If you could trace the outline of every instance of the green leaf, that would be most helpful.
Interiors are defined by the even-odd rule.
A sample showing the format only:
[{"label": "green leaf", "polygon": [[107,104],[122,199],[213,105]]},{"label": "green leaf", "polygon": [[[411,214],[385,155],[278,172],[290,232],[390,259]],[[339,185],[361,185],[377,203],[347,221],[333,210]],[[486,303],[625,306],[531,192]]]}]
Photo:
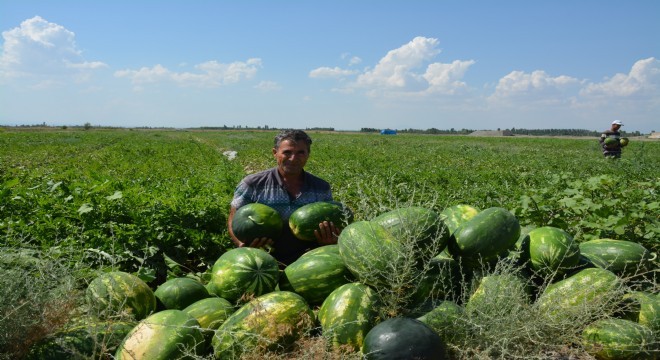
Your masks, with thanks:
[{"label": "green leaf", "polygon": [[114,195],[108,196],[105,198],[110,201],[120,199],[123,197],[123,193],[120,191],[115,191]]},{"label": "green leaf", "polygon": [[86,203],[85,203],[77,210],[80,216],[81,215],[87,213],[88,213],[94,210],[92,206],[90,204]]}]

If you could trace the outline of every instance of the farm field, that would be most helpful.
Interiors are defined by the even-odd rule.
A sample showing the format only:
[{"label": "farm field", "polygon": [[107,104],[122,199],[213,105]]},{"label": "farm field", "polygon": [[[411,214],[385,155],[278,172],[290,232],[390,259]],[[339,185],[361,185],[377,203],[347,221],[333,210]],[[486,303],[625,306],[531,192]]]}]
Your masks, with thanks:
[{"label": "farm field", "polygon": [[[32,344],[66,324],[84,301],[84,289],[102,271],[119,270],[136,274],[154,288],[171,278],[187,276],[206,283],[213,262],[233,247],[225,227],[234,188],[244,176],[276,165],[271,153],[275,131],[130,130],[122,129],[22,131],[8,129],[0,130],[0,238],[0,294],[5,301],[0,307],[0,327],[8,330],[0,337],[0,349],[10,345],[18,334],[29,337],[22,344]],[[632,141],[619,160],[603,159],[597,139],[514,137],[479,137],[400,134],[392,137],[374,134],[309,132],[314,142],[306,170],[327,180],[332,186],[334,199],[352,208],[356,221],[370,220],[387,211],[416,205],[439,212],[453,205],[466,204],[481,210],[493,207],[508,209],[523,226],[552,226],[564,230],[579,243],[604,238],[635,242],[656,254],[660,249],[660,141]],[[453,350],[457,358],[515,358],[526,351],[484,341],[470,350]],[[568,354],[588,359],[577,341],[545,346],[528,345],[536,359]],[[655,260],[642,290],[657,293]],[[28,350],[15,346],[5,354],[21,354]],[[26,311],[28,303],[39,311]]]}]

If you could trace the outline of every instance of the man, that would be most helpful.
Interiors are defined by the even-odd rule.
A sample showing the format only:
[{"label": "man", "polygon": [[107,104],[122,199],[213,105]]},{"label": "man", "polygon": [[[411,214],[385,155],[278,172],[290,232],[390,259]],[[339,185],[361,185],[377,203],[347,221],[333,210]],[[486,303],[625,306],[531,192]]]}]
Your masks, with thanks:
[{"label": "man", "polygon": [[278,211],[284,223],[282,234],[279,239],[259,238],[251,242],[250,247],[263,248],[273,248],[271,253],[282,265],[288,265],[309,249],[323,245],[333,244],[337,243],[338,230],[333,223],[327,221],[319,224],[319,229],[315,231],[317,242],[302,241],[296,238],[292,233],[288,225],[289,216],[297,209],[304,205],[315,202],[333,200],[330,185],[324,180],[304,171],[304,167],[310,155],[312,139],[302,130],[285,130],[276,136],[272,153],[277,162],[276,167],[245,177],[238,185],[235,191],[231,206],[228,222],[229,233],[232,240],[238,247],[247,246],[233,235],[232,223],[235,212],[244,205],[257,202],[267,205]]},{"label": "man", "polygon": [[620,120],[614,120],[611,124],[611,128],[603,132],[600,137],[599,141],[603,150],[603,153],[606,158],[621,158],[622,147],[620,142],[621,136],[619,130],[623,124]]}]

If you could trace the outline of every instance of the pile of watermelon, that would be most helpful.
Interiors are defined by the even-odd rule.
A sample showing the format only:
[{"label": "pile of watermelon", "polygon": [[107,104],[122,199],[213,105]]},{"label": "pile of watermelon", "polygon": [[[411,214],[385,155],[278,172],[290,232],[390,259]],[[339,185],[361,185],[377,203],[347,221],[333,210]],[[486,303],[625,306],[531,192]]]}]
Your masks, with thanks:
[{"label": "pile of watermelon", "polygon": [[[488,299],[503,295],[520,300],[496,311],[513,313],[520,307],[536,306],[544,317],[561,319],[585,310],[585,305],[601,297],[625,295],[621,302],[628,304],[626,311],[596,320],[583,331],[583,348],[598,359],[639,359],[652,356],[657,346],[656,335],[660,327],[660,296],[650,291],[622,291],[637,275],[656,269],[655,255],[640,245],[623,240],[601,239],[579,243],[566,231],[553,227],[523,228],[511,211],[496,207],[480,210],[465,204],[448,207],[441,211],[415,206],[393,209],[366,220],[354,221],[343,204],[323,203],[309,207],[292,217],[289,225],[300,238],[310,240],[319,221],[335,221],[342,230],[337,244],[317,247],[282,269],[271,255],[264,250],[246,247],[229,250],[217,260],[206,283],[188,278],[173,278],[153,289],[134,275],[121,272],[105,273],[90,283],[86,292],[89,311],[107,330],[121,318],[122,324],[103,350],[120,359],[174,359],[186,356],[213,356],[218,359],[232,359],[257,351],[286,351],[303,336],[323,336],[331,347],[361,352],[368,359],[450,359],[449,347],[464,335],[453,326],[468,314],[489,307]],[[248,212],[255,225],[251,227],[246,220],[234,230],[254,238],[273,233],[272,227],[284,226],[276,221],[266,221],[255,212]],[[55,334],[49,341],[34,348],[33,358],[41,358],[55,347],[61,352],[67,352]],[[495,274],[488,271],[503,263],[512,264],[524,269],[520,274]],[[477,286],[466,295],[457,284],[467,276],[473,277]],[[98,354],[99,348],[67,345],[76,353]],[[92,335],[82,332],[88,340]]]}]

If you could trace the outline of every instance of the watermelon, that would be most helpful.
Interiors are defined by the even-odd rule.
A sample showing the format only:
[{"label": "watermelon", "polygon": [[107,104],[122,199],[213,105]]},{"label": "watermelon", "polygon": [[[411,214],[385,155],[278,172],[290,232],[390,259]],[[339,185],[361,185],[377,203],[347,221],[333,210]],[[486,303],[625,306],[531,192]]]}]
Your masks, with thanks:
[{"label": "watermelon", "polygon": [[531,294],[530,286],[526,280],[514,274],[487,275],[481,279],[478,286],[465,305],[465,309],[469,312],[481,316],[500,316],[504,314],[512,314],[528,306],[531,302],[530,296]]},{"label": "watermelon", "polygon": [[338,243],[340,255],[345,265],[354,276],[362,282],[377,288],[390,284],[389,277],[398,272],[405,260],[406,254],[415,259],[420,258],[406,250],[403,244],[381,225],[370,221],[357,221],[346,227],[339,236]]},{"label": "watermelon", "polygon": [[199,300],[206,298],[210,296],[205,286],[199,282],[190,278],[173,278],[160,285],[153,293],[165,309],[174,309],[181,310],[191,304]]},{"label": "watermelon", "polygon": [[652,330],[646,327],[631,321],[623,319],[610,318],[598,320],[585,328],[582,333],[583,344],[587,352],[598,359],[608,360],[631,359],[629,360],[650,359],[654,359],[657,352],[655,338]]},{"label": "watermelon", "polygon": [[366,336],[362,348],[362,352],[366,359],[449,359],[445,344],[438,334],[433,331],[430,327],[417,319],[401,317],[386,320],[373,327]]},{"label": "watermelon", "polygon": [[332,246],[336,249],[334,253],[330,251],[319,251],[320,247],[305,254],[285,268],[280,280],[280,289],[285,290],[290,290],[299,294],[311,305],[321,304],[326,297],[336,288],[350,281],[352,275],[344,264],[338,251],[337,245],[326,245]]},{"label": "watermelon", "polygon": [[496,207],[492,207],[480,212],[470,219],[462,223],[449,240],[449,253],[455,257],[460,257],[461,261],[470,266],[476,266],[481,262],[488,262],[497,258],[510,249],[513,248],[520,235],[520,226],[516,217],[506,209]]},{"label": "watermelon", "polygon": [[[412,241],[416,246],[422,249],[434,249],[433,255],[437,254],[445,248],[449,235],[448,231],[445,229],[439,214],[433,210],[421,207],[414,206],[395,209],[382,214],[370,220],[382,226],[391,233],[397,239],[402,242],[408,242]],[[426,250],[421,253],[428,253]]]},{"label": "watermelon", "polygon": [[631,241],[607,239],[596,239],[584,242],[579,245],[580,253],[591,261],[594,265],[603,267],[619,275],[626,276],[631,276],[648,269],[651,262],[655,255],[650,253],[645,247],[640,244]]},{"label": "watermelon", "polygon": [[463,331],[464,328],[461,323],[465,321],[466,315],[464,308],[452,301],[441,301],[434,309],[433,309],[417,319],[423,322],[431,328],[442,338],[445,343],[455,343],[456,340],[464,336]]},{"label": "watermelon", "polygon": [[624,147],[628,145],[629,143],[629,139],[625,137],[624,137],[620,139],[619,143],[621,147]]},{"label": "watermelon", "polygon": [[580,250],[578,245],[570,234],[559,228],[548,226],[544,226],[530,231],[528,235],[529,239],[529,256],[532,269],[538,274],[543,277],[549,277],[557,275],[561,275],[573,269],[577,266],[580,259]]},{"label": "watermelon", "polygon": [[305,301],[300,295],[286,291],[275,291],[256,298],[244,305],[229,317],[220,327],[214,336],[212,341],[215,357],[219,359],[232,358],[239,358],[243,352],[251,352],[262,349],[273,350],[284,349],[310,331],[314,325],[314,314]]},{"label": "watermelon", "polygon": [[625,318],[639,323],[640,324],[648,327],[656,333],[660,332],[660,295],[639,291],[634,291],[623,296],[624,303],[626,304],[625,309],[626,311]]},{"label": "watermelon", "polygon": [[280,275],[279,267],[276,259],[263,250],[255,248],[244,247],[232,249],[223,254],[213,265],[210,284],[206,287],[216,295],[229,301],[234,302],[245,296],[258,296],[273,291],[278,283]]},{"label": "watermelon", "polygon": [[300,258],[302,258],[308,256],[322,255],[327,256],[327,255],[334,256],[340,256],[339,250],[339,246],[336,244],[332,244],[328,245],[320,246],[318,247],[310,250],[302,254]]},{"label": "watermelon", "polygon": [[115,359],[120,360],[161,360],[177,359],[183,357],[185,353],[197,354],[201,355],[204,343],[204,338],[198,322],[190,315],[180,310],[164,310],[153,314],[143,320],[126,336],[116,352]]},{"label": "watermelon", "polygon": [[211,345],[211,341],[214,334],[214,330],[218,329],[224,322],[235,310],[233,306],[228,300],[217,297],[211,297],[202,299],[191,304],[182,310],[184,312],[190,315],[197,320],[201,328],[205,338],[207,347]]},{"label": "watermelon", "polygon": [[447,229],[450,236],[453,235],[460,225],[475,216],[479,213],[479,209],[476,208],[469,205],[461,204],[456,205],[445,208],[440,214],[440,217],[443,221]]},{"label": "watermelon", "polygon": [[332,222],[339,231],[344,228],[349,224],[353,222],[353,214],[351,210],[341,203],[333,201],[328,202],[316,202],[305,205],[297,209],[290,215],[288,223],[295,237],[301,240],[310,241],[316,241],[316,237],[314,231],[319,229],[319,224],[325,221]]},{"label": "watermelon", "polygon": [[120,313],[125,313],[137,320],[141,320],[156,310],[157,303],[153,292],[147,284],[135,275],[119,271],[115,271],[102,274],[90,282],[86,290],[86,299],[90,309],[102,318],[113,317]]},{"label": "watermelon", "polygon": [[607,137],[604,141],[604,143],[605,147],[611,149],[618,148],[619,146],[619,139],[615,137]]},{"label": "watermelon", "polygon": [[248,245],[255,239],[260,238],[268,238],[273,240],[277,240],[281,234],[283,226],[283,222],[279,213],[274,209],[265,204],[257,203],[250,203],[236,210],[232,220],[231,228],[234,236],[242,242]]},{"label": "watermelon", "polygon": [[360,349],[367,333],[377,322],[380,303],[378,295],[368,286],[358,283],[348,283],[337,288],[326,298],[319,310],[317,316],[324,335],[335,347],[346,345],[356,350]]},{"label": "watermelon", "polygon": [[621,282],[617,276],[611,272],[607,270],[599,268],[588,268],[579,271],[567,278],[547,286],[537,300],[538,307],[541,313],[551,318],[561,318],[567,316],[589,316],[588,311],[598,311],[601,307],[594,304],[596,302],[604,304],[607,303],[612,303],[617,296]]},{"label": "watermelon", "polygon": [[427,312],[426,306],[430,305],[432,309],[439,302],[451,298],[458,298],[460,291],[460,286],[461,274],[459,264],[454,259],[437,256],[430,260],[427,267],[423,269],[419,281],[415,281],[413,285],[413,292],[411,298],[411,304],[415,307],[419,307],[419,309],[412,308],[415,311],[422,311]]},{"label": "watermelon", "polygon": [[26,359],[31,360],[43,360],[85,358],[110,358],[116,350],[126,335],[135,327],[136,323],[129,321],[100,321],[91,318],[84,319],[79,323],[56,332],[43,339],[31,347]]}]

